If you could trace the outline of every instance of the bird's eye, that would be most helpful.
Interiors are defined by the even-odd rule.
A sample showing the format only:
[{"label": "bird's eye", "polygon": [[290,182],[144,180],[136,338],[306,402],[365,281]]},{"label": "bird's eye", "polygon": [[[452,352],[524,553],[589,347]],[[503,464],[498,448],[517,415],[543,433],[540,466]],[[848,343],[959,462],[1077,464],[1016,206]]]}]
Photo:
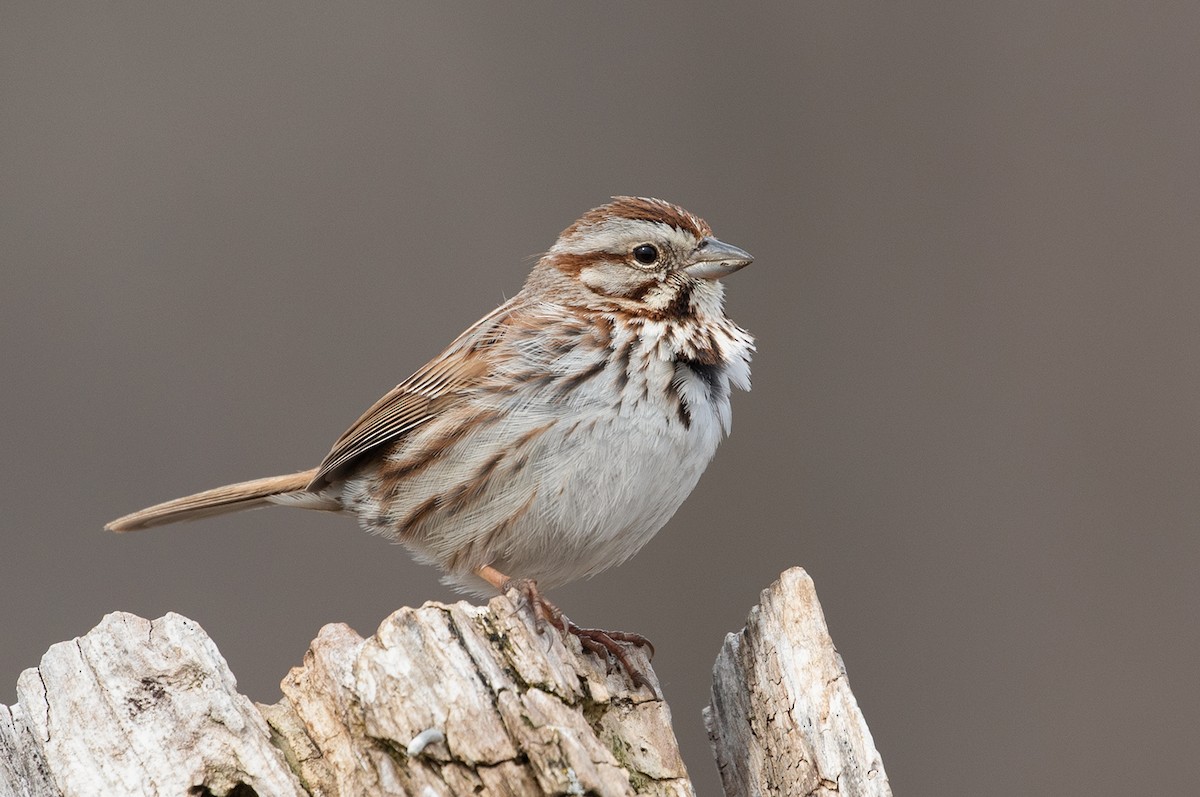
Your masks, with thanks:
[{"label": "bird's eye", "polygon": [[641,244],[633,249],[633,257],[641,264],[646,265],[650,265],[654,263],[658,260],[659,254],[658,249],[654,246],[650,244]]}]

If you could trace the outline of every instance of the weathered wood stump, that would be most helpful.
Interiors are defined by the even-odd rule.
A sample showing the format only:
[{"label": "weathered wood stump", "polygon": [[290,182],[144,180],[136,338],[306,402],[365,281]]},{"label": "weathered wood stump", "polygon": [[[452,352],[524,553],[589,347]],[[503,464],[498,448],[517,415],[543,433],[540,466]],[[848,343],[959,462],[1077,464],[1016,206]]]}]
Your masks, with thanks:
[{"label": "weathered wood stump", "polygon": [[833,644],[811,579],[801,568],[792,568],[762,594],[760,604],[754,607],[741,634],[728,634],[715,666],[712,702],[704,715],[726,795],[789,794],[828,797],[855,795],[882,797],[892,794],[880,757],[848,683],[844,665]]},{"label": "weathered wood stump", "polygon": [[[483,606],[432,603],[395,612],[366,640],[343,624],[326,625],[282,684],[283,700],[271,706],[256,704],[237,692],[235,680],[213,642],[196,623],[173,613],[152,621],[116,612],[83,637],[51,647],[38,667],[20,675],[16,705],[0,708],[0,797],[191,795],[198,797],[412,795],[693,795],[654,672],[641,652],[633,653],[653,687],[633,689],[624,673],[582,653],[575,639],[538,631],[507,596]],[[795,568],[765,592],[745,631],[728,638],[715,670],[714,701],[707,720],[728,794],[889,794],[886,776],[856,707],[807,576]]]}]

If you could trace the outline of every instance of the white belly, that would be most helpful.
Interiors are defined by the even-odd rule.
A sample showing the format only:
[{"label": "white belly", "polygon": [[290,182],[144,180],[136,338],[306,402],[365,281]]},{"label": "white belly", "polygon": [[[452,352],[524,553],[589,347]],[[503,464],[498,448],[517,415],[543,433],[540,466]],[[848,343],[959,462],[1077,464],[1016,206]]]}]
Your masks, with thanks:
[{"label": "white belly", "polygon": [[631,411],[602,413],[574,427],[565,423],[543,436],[538,469],[538,495],[520,530],[512,536],[493,566],[505,574],[536,579],[546,588],[585,577],[624,561],[641,549],[664,525],[692,491],[716,449],[721,433],[717,415],[710,409],[693,413],[688,429],[666,412],[635,408]]}]

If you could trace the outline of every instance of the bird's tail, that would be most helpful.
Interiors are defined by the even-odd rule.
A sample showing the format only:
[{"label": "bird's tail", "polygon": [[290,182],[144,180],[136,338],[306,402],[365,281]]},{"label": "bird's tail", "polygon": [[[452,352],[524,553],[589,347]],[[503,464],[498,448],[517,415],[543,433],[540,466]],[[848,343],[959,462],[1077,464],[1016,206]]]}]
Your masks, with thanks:
[{"label": "bird's tail", "polygon": [[313,509],[336,510],[341,508],[337,497],[307,490],[308,486],[317,473],[317,468],[297,473],[264,478],[224,486],[169,501],[137,511],[108,523],[105,527],[108,531],[123,532],[145,529],[166,524],[254,508],[270,504],[290,505]]}]

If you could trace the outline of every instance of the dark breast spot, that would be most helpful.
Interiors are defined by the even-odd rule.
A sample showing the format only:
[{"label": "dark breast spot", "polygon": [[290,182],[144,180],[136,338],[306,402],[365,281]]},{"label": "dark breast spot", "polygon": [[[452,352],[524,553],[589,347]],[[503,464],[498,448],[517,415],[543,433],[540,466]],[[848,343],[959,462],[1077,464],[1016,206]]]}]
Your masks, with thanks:
[{"label": "dark breast spot", "polygon": [[710,397],[720,397],[727,393],[728,389],[723,379],[725,368],[723,363],[707,359],[696,359],[680,356],[675,359],[677,372],[681,370],[692,373],[703,382]]},{"label": "dark breast spot", "polygon": [[675,295],[665,309],[664,314],[667,318],[671,318],[680,319],[689,317],[692,313],[691,301],[692,293],[692,287],[687,284],[680,285]]}]

